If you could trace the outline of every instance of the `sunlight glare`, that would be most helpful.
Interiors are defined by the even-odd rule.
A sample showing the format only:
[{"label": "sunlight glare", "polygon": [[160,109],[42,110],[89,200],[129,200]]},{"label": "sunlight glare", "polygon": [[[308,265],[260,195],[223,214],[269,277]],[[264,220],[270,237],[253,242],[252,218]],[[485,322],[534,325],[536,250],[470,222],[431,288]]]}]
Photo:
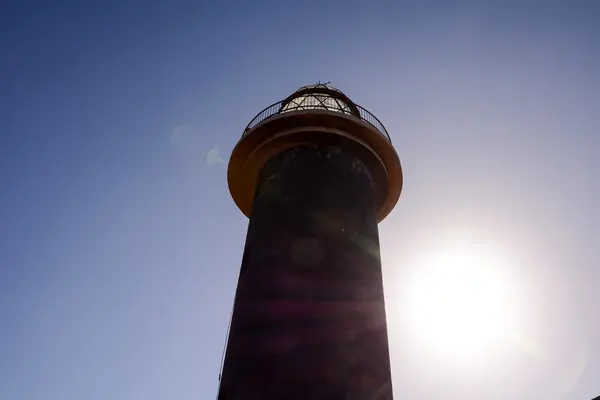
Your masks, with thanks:
[{"label": "sunlight glare", "polygon": [[511,296],[500,272],[500,266],[493,262],[493,258],[471,247],[457,246],[447,251],[439,253],[418,269],[410,286],[409,311],[413,325],[416,329],[418,338],[429,348],[457,360],[466,360],[485,355],[488,349],[499,340],[508,338],[511,334]]}]

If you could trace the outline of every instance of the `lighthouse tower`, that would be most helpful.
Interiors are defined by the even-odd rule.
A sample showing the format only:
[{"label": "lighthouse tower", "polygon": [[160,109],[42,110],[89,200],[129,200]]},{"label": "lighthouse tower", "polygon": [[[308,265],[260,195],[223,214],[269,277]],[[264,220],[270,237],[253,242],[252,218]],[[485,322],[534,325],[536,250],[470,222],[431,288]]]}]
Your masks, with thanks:
[{"label": "lighthouse tower", "polygon": [[233,200],[249,220],[218,396],[219,400],[279,400],[348,399],[357,400],[392,399],[390,364],[377,223],[386,217],[398,201],[402,187],[402,172],[399,159],[384,126],[373,114],[358,105],[338,89],[321,83],[301,88],[286,98],[264,109],[249,123],[232,153],[228,168],[228,183]]}]

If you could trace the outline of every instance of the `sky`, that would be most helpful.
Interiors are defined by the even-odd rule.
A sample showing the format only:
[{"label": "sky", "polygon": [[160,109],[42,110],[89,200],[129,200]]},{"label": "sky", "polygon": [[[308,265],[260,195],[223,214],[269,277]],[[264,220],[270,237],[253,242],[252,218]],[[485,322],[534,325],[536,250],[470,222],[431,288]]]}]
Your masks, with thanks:
[{"label": "sky", "polygon": [[[384,122],[404,167],[404,189],[395,210],[379,225],[395,398],[400,399],[550,399],[585,400],[600,395],[600,295],[596,287],[600,279],[600,191],[596,175],[600,168],[600,24],[600,1],[284,1],[17,1],[0,1],[0,398],[5,400],[214,399],[248,221],[230,199],[226,179],[227,159],[247,123],[260,111],[304,85],[329,81]],[[456,362],[418,341],[408,317],[407,293],[429,256],[454,243],[487,255],[511,289],[519,340],[500,342],[484,355]]]}]

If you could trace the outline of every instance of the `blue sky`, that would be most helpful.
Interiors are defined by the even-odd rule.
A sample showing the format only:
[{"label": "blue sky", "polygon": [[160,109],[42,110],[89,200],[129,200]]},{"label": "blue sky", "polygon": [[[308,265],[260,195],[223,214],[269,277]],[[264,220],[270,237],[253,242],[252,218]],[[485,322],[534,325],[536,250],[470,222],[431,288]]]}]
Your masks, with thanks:
[{"label": "blue sky", "polygon": [[[103,1],[2,1],[0,16],[0,399],[210,399],[216,396],[220,361],[248,222],[230,199],[226,182],[226,163],[205,163],[208,152],[216,148],[224,161],[253,115],[303,85],[329,80],[385,123],[404,165],[405,187],[398,206],[380,226],[395,397],[426,400],[441,395],[463,399],[588,399],[600,393],[600,326],[598,316],[600,198],[596,175],[600,168],[600,77],[600,4],[594,1],[498,2],[305,1],[299,2]],[[416,345],[403,318],[403,291],[423,256],[459,236],[472,246],[491,246],[512,257],[504,272],[519,295],[523,335],[535,353],[509,348],[471,368],[453,368]]]}]

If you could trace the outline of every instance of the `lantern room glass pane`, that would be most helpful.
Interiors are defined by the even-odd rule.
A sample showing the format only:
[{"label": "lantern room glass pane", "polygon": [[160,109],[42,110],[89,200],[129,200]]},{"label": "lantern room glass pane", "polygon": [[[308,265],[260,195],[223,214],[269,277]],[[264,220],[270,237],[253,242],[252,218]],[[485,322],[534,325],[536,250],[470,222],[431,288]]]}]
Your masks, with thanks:
[{"label": "lantern room glass pane", "polygon": [[345,113],[347,114],[351,114],[351,110],[348,104],[342,100],[335,98],[328,94],[310,93],[308,94],[302,95],[292,99],[286,104],[282,108],[280,112],[285,112],[305,110],[320,109]]}]

